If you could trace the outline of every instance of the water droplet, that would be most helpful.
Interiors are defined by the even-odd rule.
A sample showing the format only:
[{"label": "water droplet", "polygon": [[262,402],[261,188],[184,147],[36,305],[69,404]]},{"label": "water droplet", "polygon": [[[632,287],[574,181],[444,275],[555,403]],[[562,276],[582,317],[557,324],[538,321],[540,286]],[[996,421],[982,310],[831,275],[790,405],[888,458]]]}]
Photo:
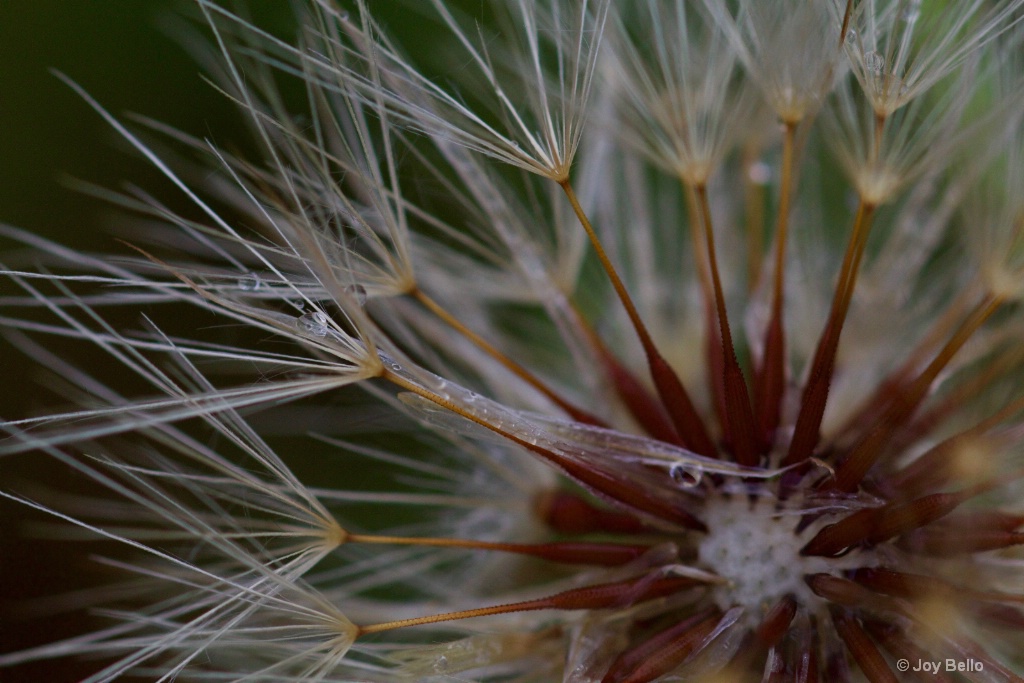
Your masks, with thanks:
[{"label": "water droplet", "polygon": [[261,285],[261,281],[259,275],[255,273],[249,273],[238,278],[237,285],[240,290],[247,291],[255,291],[259,289]]},{"label": "water droplet", "polygon": [[306,312],[298,318],[297,323],[299,329],[312,335],[319,337],[323,337],[327,336],[329,329],[328,324],[329,320],[326,314],[320,311]]},{"label": "water droplet", "polygon": [[348,11],[341,11],[339,16],[342,21],[348,21],[350,15]]},{"label": "water droplet", "polygon": [[447,656],[442,655],[437,658],[434,664],[434,671],[437,673],[446,673],[449,669]]},{"label": "water droplet", "polygon": [[353,296],[360,307],[364,306],[368,297],[366,289],[361,285],[356,284],[346,286],[344,289],[347,293]]},{"label": "water droplet", "polygon": [[851,28],[847,32],[845,38],[845,42],[849,44],[854,44],[856,41],[858,36],[857,31]]},{"label": "water droplet", "polygon": [[669,473],[671,477],[676,483],[685,485],[692,484],[694,479],[692,473],[683,465],[677,463],[672,465],[669,470]]},{"label": "water droplet", "polygon": [[863,59],[864,65],[867,70],[876,74],[880,74],[884,71],[885,63],[884,57],[876,51],[870,51],[865,53]]}]

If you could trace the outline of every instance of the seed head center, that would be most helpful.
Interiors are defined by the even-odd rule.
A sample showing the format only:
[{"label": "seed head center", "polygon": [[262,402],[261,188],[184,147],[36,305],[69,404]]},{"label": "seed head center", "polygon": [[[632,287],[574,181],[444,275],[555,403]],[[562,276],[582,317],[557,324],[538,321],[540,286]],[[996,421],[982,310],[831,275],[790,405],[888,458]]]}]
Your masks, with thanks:
[{"label": "seed head center", "polygon": [[727,581],[712,590],[712,598],[723,610],[738,606],[744,607],[746,618],[756,624],[762,614],[786,595],[793,595],[801,605],[815,605],[820,602],[803,580],[806,575],[840,569],[854,560],[800,556],[800,550],[822,525],[812,524],[800,533],[795,532],[803,516],[795,509],[778,508],[776,499],[770,496],[752,500],[746,496],[721,496],[708,499],[702,518],[709,529],[698,547],[698,558],[704,566]]}]

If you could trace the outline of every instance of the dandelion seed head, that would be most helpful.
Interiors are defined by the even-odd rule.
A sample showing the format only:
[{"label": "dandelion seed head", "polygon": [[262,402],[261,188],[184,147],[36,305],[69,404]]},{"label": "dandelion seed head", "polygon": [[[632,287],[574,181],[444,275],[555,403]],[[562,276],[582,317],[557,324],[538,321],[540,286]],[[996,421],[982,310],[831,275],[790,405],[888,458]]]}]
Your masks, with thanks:
[{"label": "dandelion seed head", "polygon": [[705,6],[729,39],[750,75],[780,119],[785,122],[798,122],[817,111],[842,65],[837,58],[836,18],[829,3],[786,2],[784,7],[769,7],[757,2],[739,2],[733,11],[726,2],[706,1]]},{"label": "dandelion seed head", "polygon": [[[420,6],[463,61],[442,71],[392,36],[387,5],[314,1],[300,13],[302,38],[293,44],[214,0],[197,0],[221,63],[210,78],[243,112],[261,153],[247,159],[149,121],[125,124],[68,78],[63,79],[192,205],[187,218],[144,191],[99,192],[158,228],[134,234],[128,259],[82,255],[13,227],[0,232],[38,251],[46,267],[3,270],[20,295],[4,297],[1,322],[29,357],[54,369],[65,409],[3,422],[2,457],[45,456],[102,488],[104,495],[1,496],[55,517],[69,538],[99,538],[124,552],[103,562],[125,582],[76,597],[106,619],[92,634],[0,656],[0,667],[70,655],[98,656],[94,680],[413,681],[648,683],[675,680],[896,680],[898,659],[977,661],[997,681],[1019,677],[1024,532],[1020,326],[1021,75],[995,47],[1019,46],[1022,2],[833,2],[517,0],[465,10],[442,0]],[[122,389],[118,373],[77,366],[46,349],[46,336],[93,344],[143,387]],[[153,135],[210,165],[209,181],[192,182],[185,163],[148,141]],[[215,316],[227,326],[196,326],[181,309]],[[147,317],[135,327],[114,322],[141,306]]]}]

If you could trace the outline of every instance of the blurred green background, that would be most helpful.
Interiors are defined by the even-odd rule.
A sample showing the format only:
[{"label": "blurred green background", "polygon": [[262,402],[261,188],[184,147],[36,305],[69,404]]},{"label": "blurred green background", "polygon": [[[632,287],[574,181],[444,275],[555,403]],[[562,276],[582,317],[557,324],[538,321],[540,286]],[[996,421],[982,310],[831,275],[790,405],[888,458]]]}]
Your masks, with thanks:
[{"label": "blurred green background", "polygon": [[[194,5],[176,0],[0,0],[0,223],[17,226],[81,249],[112,249],[113,239],[106,230],[113,212],[101,202],[64,187],[63,178],[73,177],[116,189],[126,180],[147,188],[173,204],[176,200],[166,181],[127,147],[93,110],[49,71],[56,68],[69,76],[117,116],[132,111],[161,120],[190,133],[219,139],[239,129],[238,116],[228,102],[200,79],[200,69],[174,34],[186,26],[200,30]],[[80,585],[81,573],[89,570],[82,554],[102,549],[69,546],[26,538],[27,522],[34,518],[23,507],[0,501],[0,653],[82,632],[81,614],[62,615],[26,620],[21,613],[28,601]],[[53,401],[36,385],[40,374],[0,337],[0,365],[4,390],[0,392],[0,418],[15,418]],[[32,454],[0,463],[0,489],[24,491],[26,481],[42,479],[55,487],[73,485],[72,473]],[[60,683],[79,680],[96,666],[60,660],[0,669],[2,683]],[[287,22],[292,15],[290,3],[280,0],[253,3],[258,11]],[[0,240],[0,258],[16,258],[16,244]],[[2,293],[14,291],[5,282]],[[101,376],[103,368],[90,368]]]},{"label": "blurred green background", "polygon": [[[136,112],[231,149],[254,152],[236,109],[201,78],[202,69],[182,43],[185,32],[199,37],[207,31],[192,0],[0,0],[0,223],[21,228],[79,250],[124,252],[109,230],[119,211],[67,187],[68,177],[115,189],[129,182],[153,193],[173,209],[188,209],[184,196],[116,134],[89,105],[50,72],[55,69],[67,75],[119,119]],[[43,600],[103,580],[104,570],[89,555],[113,552],[102,543],[59,543],[36,538],[34,524],[48,518],[0,498],[0,654],[81,634],[91,628],[86,610],[69,613],[62,609],[26,617]],[[40,386],[45,374],[0,334],[0,420],[41,413],[60,400]],[[37,483],[59,490],[88,490],[90,485],[68,468],[36,453],[0,460],[0,489],[30,495]],[[0,683],[61,683],[78,681],[96,671],[98,663],[61,659],[0,668]],[[411,18],[419,1],[371,0],[373,10],[395,20],[404,40],[431,41],[423,21]],[[286,0],[245,0],[244,7],[260,25],[288,36],[294,24],[294,6]],[[48,347],[98,376],[123,377],[124,367],[95,353],[85,362],[78,355],[88,345],[40,337]],[[31,269],[19,244],[0,236],[0,261]],[[0,296],[20,293],[10,282],[0,280]],[[472,2],[454,2],[465,7],[475,7]]]},{"label": "blurred green background", "polygon": [[196,14],[189,3],[170,0],[7,0],[0,5],[0,157],[0,220],[68,240],[91,240],[105,207],[60,186],[60,175],[65,174],[109,185],[149,170],[130,155],[116,153],[115,147],[123,147],[109,127],[76,95],[49,72],[52,68],[66,73],[116,115],[131,111],[152,116],[193,133],[220,131],[234,116],[230,106],[199,79],[199,68],[171,34],[186,23],[182,13]]}]

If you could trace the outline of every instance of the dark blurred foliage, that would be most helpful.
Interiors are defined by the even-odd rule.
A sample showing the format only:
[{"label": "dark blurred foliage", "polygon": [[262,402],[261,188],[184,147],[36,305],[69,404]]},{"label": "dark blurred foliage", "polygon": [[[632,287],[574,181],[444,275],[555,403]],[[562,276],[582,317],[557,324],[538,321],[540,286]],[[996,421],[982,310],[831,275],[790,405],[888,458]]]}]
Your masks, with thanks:
[{"label": "dark blurred foliage", "polygon": [[[50,72],[57,69],[73,79],[116,116],[134,112],[158,119],[192,134],[217,139],[221,131],[238,130],[239,115],[229,102],[201,79],[200,68],[181,43],[189,32],[201,37],[203,28],[194,5],[174,0],[4,0],[0,6],[0,220],[78,249],[111,250],[114,241],[107,228],[115,211],[102,202],[66,187],[69,177],[116,189],[127,181],[149,189],[173,206],[183,204],[157,172],[130,150],[88,105]],[[32,523],[43,519],[20,506],[2,502],[0,514],[0,651],[11,651],[83,632],[85,612],[28,618],[25,613],[45,608],[37,600],[87,584],[106,572],[86,556],[105,550],[97,545],[34,540]],[[0,341],[0,417],[11,419],[29,414],[58,401],[39,385],[44,375],[3,337]],[[71,472],[34,453],[0,462],[0,488],[28,493],[39,480],[56,489],[81,487]],[[79,680],[95,669],[97,664],[58,660],[0,670],[2,683],[60,683]],[[270,21],[290,22],[289,2],[257,2]],[[0,240],[0,258],[26,266],[15,244]],[[4,295],[15,291],[5,282],[0,289]],[[102,377],[103,366],[89,368]]]},{"label": "dark blurred foliage", "polygon": [[[187,0],[0,0],[0,223],[22,228],[75,249],[124,253],[110,227],[125,224],[122,211],[69,187],[69,178],[116,190],[130,183],[152,193],[174,210],[191,212],[184,196],[134,150],[52,71],[64,73],[122,121],[132,114],[146,116],[249,157],[259,158],[235,107],[202,78],[202,69],[187,45],[209,44],[210,35],[195,4]],[[10,652],[76,635],[102,624],[85,609],[66,611],[55,597],[105,582],[117,573],[94,560],[97,556],[117,553],[111,544],[53,541],[39,535],[39,524],[53,521],[22,506],[0,500],[0,652]],[[0,332],[0,419],[13,419],[46,412],[65,403],[46,387],[49,375],[12,346],[6,330]],[[29,454],[0,461],[0,489],[32,497],[49,491],[99,492],[93,484],[42,454]],[[433,43],[435,25],[424,21],[418,1],[371,0],[370,5],[402,42],[435,63],[434,75],[446,69],[444,51],[420,49]],[[62,683],[80,680],[98,669],[98,663],[61,659],[0,668],[0,683]],[[123,367],[81,342],[37,337],[49,349],[99,377],[124,377]],[[295,35],[295,5],[285,0],[252,0],[224,5],[243,8],[260,26],[286,37]],[[31,271],[33,260],[20,245],[0,237],[0,262]],[[451,2],[475,15],[481,8],[477,2]],[[19,293],[10,282],[1,281],[0,296]],[[139,312],[125,312],[126,319],[138,319]]]}]

